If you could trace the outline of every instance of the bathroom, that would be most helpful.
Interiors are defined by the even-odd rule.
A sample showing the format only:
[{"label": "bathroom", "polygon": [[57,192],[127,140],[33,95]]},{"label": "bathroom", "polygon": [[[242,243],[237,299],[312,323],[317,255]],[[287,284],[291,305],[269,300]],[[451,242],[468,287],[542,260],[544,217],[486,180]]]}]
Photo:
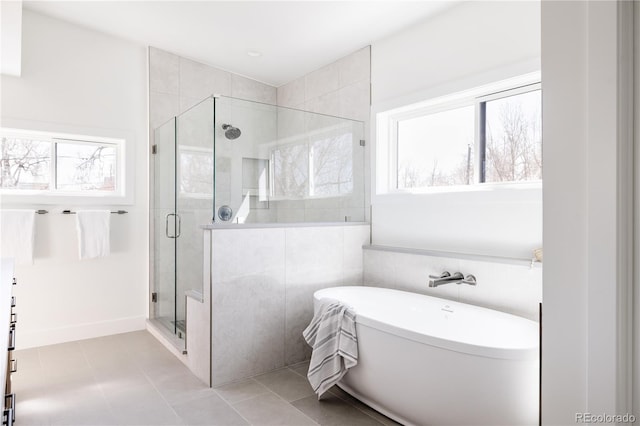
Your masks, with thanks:
[{"label": "bathroom", "polygon": [[[33,265],[17,265],[14,291],[20,312],[17,346],[20,368],[13,376],[18,424],[148,424],[272,424],[283,416],[285,424],[393,424],[387,417],[338,389],[323,404],[308,390],[305,367],[312,352],[300,335],[313,316],[313,293],[321,288],[354,285],[395,289],[482,307],[539,322],[543,303],[542,424],[574,424],[575,413],[599,410],[609,414],[631,413],[632,391],[621,395],[619,387],[633,389],[631,366],[620,376],[619,356],[633,364],[633,340],[612,341],[609,336],[633,334],[637,328],[615,318],[631,318],[622,267],[635,261],[624,256],[621,218],[630,207],[615,196],[625,189],[618,175],[634,168],[613,154],[617,147],[588,141],[622,141],[608,136],[619,118],[611,106],[626,99],[611,86],[610,73],[621,73],[626,63],[606,55],[632,25],[621,25],[605,4],[549,2],[412,2],[393,4],[222,2],[188,5],[170,1],[154,10],[166,31],[147,35],[138,18],[149,12],[140,3],[60,4],[22,1],[3,6],[3,19],[21,23],[18,72],[2,74],[2,128],[62,135],[88,135],[100,140],[121,140],[120,193],[105,197],[2,192],[2,209],[48,210],[35,216]],[[545,87],[537,117],[544,117],[544,194],[539,175],[522,184],[482,184],[474,114],[469,125],[471,138],[461,143],[468,160],[465,186],[422,187],[399,182],[400,141],[388,130],[411,115],[478,98],[490,115],[491,94],[526,87],[525,93],[539,92]],[[311,193],[275,193],[275,146],[295,146],[295,139],[321,136],[328,131],[350,165],[347,185],[333,187],[349,196],[312,198]],[[98,259],[78,260],[75,217],[61,212],[94,209],[127,212],[110,216],[110,255]],[[340,28],[335,16],[352,17],[342,47],[337,33],[325,35],[333,48],[309,48],[329,24]],[[233,43],[199,33],[212,15],[221,31],[254,33]],[[429,288],[430,277],[446,271],[475,276],[476,285],[450,283]],[[285,48],[292,30],[309,43],[295,54]],[[81,403],[71,403],[85,384],[93,386]],[[53,386],[40,392],[35,371]],[[184,22],[189,39],[168,23]],[[185,197],[185,170],[195,183]],[[544,268],[534,252],[544,243]],[[137,407],[125,401],[152,394]],[[382,20],[386,23],[375,34],[366,30]],[[607,119],[595,125],[590,114],[600,114]],[[577,98],[589,108],[572,109]],[[628,377],[626,387],[610,377]],[[307,181],[313,175],[306,155]]]}]

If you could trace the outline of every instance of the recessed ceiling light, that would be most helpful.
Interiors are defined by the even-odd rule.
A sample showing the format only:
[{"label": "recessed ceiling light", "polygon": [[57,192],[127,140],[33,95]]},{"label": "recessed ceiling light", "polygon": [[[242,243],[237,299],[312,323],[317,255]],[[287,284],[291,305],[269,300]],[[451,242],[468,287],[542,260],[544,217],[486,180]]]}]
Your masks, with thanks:
[{"label": "recessed ceiling light", "polygon": [[262,53],[256,50],[249,50],[246,52],[248,56],[253,57],[258,57],[262,56]]}]

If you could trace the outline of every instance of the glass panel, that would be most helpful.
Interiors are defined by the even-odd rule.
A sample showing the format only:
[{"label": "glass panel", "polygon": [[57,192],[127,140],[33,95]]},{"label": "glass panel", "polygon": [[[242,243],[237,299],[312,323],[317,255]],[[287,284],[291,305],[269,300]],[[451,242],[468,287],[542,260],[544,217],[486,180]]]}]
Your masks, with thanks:
[{"label": "glass panel", "polygon": [[470,184],[473,180],[473,158],[475,110],[473,105],[399,121],[398,126],[398,188],[408,188]]},{"label": "glass panel", "polygon": [[117,162],[117,146],[112,144],[87,143],[55,140],[56,144],[56,189],[75,191],[103,191],[112,192],[116,190]]},{"label": "glass panel", "polygon": [[176,235],[175,207],[176,200],[175,193],[175,164],[176,160],[175,135],[175,118],[155,130],[154,137],[154,142],[156,146],[156,153],[153,157],[153,171],[154,185],[152,218],[154,229],[153,237],[154,259],[154,290],[157,295],[157,302],[152,304],[153,316],[173,332],[176,332],[175,316],[176,312],[176,292],[175,279],[176,263],[175,259],[176,249],[176,238],[171,238]]},{"label": "glass panel", "polygon": [[[215,114],[215,210],[217,223],[263,223],[365,221],[364,155],[366,150],[360,143],[364,133],[364,124],[360,122],[288,108],[223,97],[216,99]],[[234,129],[239,129],[239,136],[235,133],[229,133]]]},{"label": "glass panel", "polygon": [[534,91],[498,99],[486,102],[486,182],[508,182],[540,180],[542,176],[542,145],[541,122],[541,90]]},{"label": "glass panel", "polygon": [[305,142],[300,142],[280,146],[273,148],[272,157],[274,165],[274,197],[284,199],[303,199],[307,194],[309,186],[309,145]]},{"label": "glass panel", "polygon": [[277,106],[243,100],[221,97],[215,99],[215,203],[214,214],[216,223],[262,223],[277,222],[276,209],[271,201],[272,187],[270,176],[274,167],[280,167],[282,163],[275,164],[270,157],[276,142],[277,126]]},{"label": "glass panel", "polygon": [[347,132],[334,135],[327,135],[327,137],[312,141],[310,145],[311,152],[309,153],[313,169],[312,181],[310,185],[310,196],[337,196],[351,194],[353,190],[353,169],[352,134]]},{"label": "glass panel", "polygon": [[29,138],[2,136],[0,144],[1,155],[0,162],[0,187],[7,189],[30,190],[48,190],[50,186],[51,146],[51,142]]},{"label": "glass panel", "polygon": [[179,235],[176,239],[176,317],[175,322],[179,336],[185,334],[186,306],[185,293],[191,290],[203,292],[203,232],[200,226],[211,222],[213,201],[213,160],[214,156],[213,129],[213,98],[208,98],[177,117],[176,125],[177,141],[177,155],[176,174],[177,180],[176,217]]}]

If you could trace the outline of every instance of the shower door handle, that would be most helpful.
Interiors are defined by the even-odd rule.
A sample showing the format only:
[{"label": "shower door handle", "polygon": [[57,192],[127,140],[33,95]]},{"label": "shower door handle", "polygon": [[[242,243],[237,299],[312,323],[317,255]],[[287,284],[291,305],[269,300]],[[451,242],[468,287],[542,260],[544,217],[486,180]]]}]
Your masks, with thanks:
[{"label": "shower door handle", "polygon": [[181,231],[181,217],[179,214],[175,214],[178,220],[177,225],[177,232],[174,238],[176,238],[180,237]]},{"label": "shower door handle", "polygon": [[[165,234],[167,238],[177,238],[179,235],[173,235],[173,236],[169,234],[169,217],[172,216],[176,217],[177,215],[174,213],[170,213],[165,216]],[[175,225],[175,220],[174,223]]]}]

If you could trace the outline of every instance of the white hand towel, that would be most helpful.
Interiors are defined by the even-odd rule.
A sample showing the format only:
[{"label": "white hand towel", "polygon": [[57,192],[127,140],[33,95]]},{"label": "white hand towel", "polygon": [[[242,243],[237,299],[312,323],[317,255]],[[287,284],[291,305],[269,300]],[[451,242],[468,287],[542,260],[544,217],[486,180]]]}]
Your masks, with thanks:
[{"label": "white hand towel", "polygon": [[3,210],[0,211],[0,257],[11,257],[15,259],[16,264],[24,264],[29,265],[33,264],[34,235],[35,235],[35,210]]},{"label": "white hand towel", "polygon": [[87,259],[108,256],[110,253],[110,217],[111,215],[109,210],[89,210],[81,211],[76,212],[76,224],[78,236],[79,250],[79,255],[80,259]]}]

